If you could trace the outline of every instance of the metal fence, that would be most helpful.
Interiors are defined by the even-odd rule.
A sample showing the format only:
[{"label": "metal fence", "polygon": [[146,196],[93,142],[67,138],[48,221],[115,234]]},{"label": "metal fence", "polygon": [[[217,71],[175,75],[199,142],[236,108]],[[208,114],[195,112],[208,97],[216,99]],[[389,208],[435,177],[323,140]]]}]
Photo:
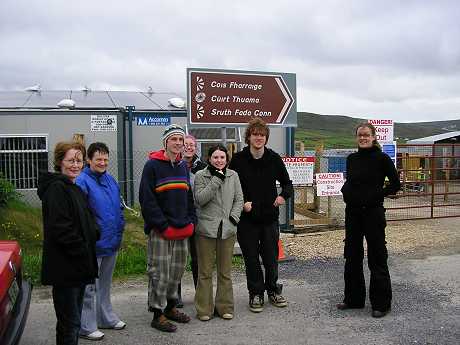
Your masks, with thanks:
[{"label": "metal fence", "polygon": [[440,144],[412,144],[398,145],[397,166],[402,186],[398,199],[390,201],[387,207],[387,217],[391,220],[402,220],[431,218],[460,217],[460,144],[453,144],[444,143]]},{"label": "metal fence", "polygon": [[[448,217],[460,217],[460,144],[436,144],[434,145],[398,145],[397,167],[402,185],[402,190],[398,193],[399,199],[385,199],[388,220],[403,220]],[[294,199],[294,214],[290,223],[296,227],[323,225],[343,225],[345,205],[341,196],[329,197],[315,197],[316,185],[309,186],[296,187]],[[137,203],[139,185],[143,167],[148,157],[148,151],[133,151],[133,170],[132,179],[122,178],[131,175],[126,173],[130,162],[117,159],[123,156],[112,150],[110,157],[109,173],[113,175],[119,182],[122,193],[128,202],[131,200]],[[23,178],[28,180],[31,186],[35,186],[35,181],[30,181],[31,177],[14,170],[14,174],[9,177],[7,171],[2,173],[17,186],[19,191],[23,196],[23,200],[32,205],[39,206],[40,202],[34,188],[24,188]],[[345,169],[344,162],[349,151],[340,156],[317,155],[317,172],[336,172]],[[53,152],[48,152],[47,157],[34,156],[33,161],[23,166],[46,166],[51,172]],[[2,167],[8,166],[2,163]],[[38,177],[33,175],[34,180]]]},{"label": "metal fence", "polygon": [[[41,156],[23,156],[21,161],[27,164],[16,164],[14,169],[9,168],[10,164],[6,164],[2,161],[0,173],[16,187],[21,196],[23,201],[33,206],[39,207],[41,202],[37,194],[37,184],[39,175],[46,171],[53,171],[53,160],[54,152],[50,151],[45,154],[43,152]],[[133,179],[122,178],[129,175],[122,171],[129,166],[129,160],[121,160],[122,155],[115,151],[110,151],[110,162],[107,170],[119,183],[121,192],[126,200],[131,197],[136,204],[137,202],[139,185],[143,167],[148,158],[149,151],[137,151],[133,152]],[[33,175],[27,171],[34,171]],[[133,190],[130,189],[132,184]]]},{"label": "metal fence", "polygon": [[[388,221],[452,217],[460,217],[460,144],[413,144],[398,145],[397,160],[396,164],[402,187],[397,199],[385,199],[386,216]],[[345,205],[341,196],[325,197],[316,197],[316,184],[310,186],[296,187],[294,201],[294,218],[290,221],[293,226],[298,228],[313,227],[319,225],[344,225],[345,211]],[[316,155],[317,165],[316,172],[345,172],[345,162],[348,151],[345,155],[339,156]]]}]

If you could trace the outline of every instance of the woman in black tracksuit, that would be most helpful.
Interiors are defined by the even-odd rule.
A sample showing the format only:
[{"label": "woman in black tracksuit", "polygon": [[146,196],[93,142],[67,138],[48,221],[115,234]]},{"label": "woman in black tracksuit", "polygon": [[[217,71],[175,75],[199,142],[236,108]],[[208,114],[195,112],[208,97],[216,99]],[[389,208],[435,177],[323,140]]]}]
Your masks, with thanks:
[{"label": "woman in black tracksuit", "polygon": [[[341,191],[346,204],[345,217],[345,247],[344,251],[345,261],[344,277],[345,283],[345,296],[343,302],[338,304],[337,309],[342,310],[356,308],[363,308],[365,304],[366,292],[363,270],[363,260],[364,254],[363,237],[366,238],[368,253],[368,264],[370,271],[369,296],[372,308],[372,317],[383,317],[390,311],[392,297],[391,282],[387,262],[388,255],[386,246],[385,235],[386,220],[385,218],[384,197],[393,197],[400,188],[400,181],[393,162],[388,155],[382,152],[377,142],[375,127],[369,123],[363,123],[357,127],[356,132],[358,151],[347,156],[346,181]],[[388,183],[384,182],[388,177]]]}]

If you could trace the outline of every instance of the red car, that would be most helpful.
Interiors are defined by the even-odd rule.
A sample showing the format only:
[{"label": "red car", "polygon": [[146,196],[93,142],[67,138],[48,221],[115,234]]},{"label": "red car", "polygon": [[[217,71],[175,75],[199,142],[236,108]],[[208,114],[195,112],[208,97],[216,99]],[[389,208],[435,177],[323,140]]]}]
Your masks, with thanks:
[{"label": "red car", "polygon": [[15,345],[19,343],[22,334],[25,326],[30,304],[32,286],[27,281],[22,279],[22,263],[21,250],[19,244],[14,241],[0,241],[0,345]]}]

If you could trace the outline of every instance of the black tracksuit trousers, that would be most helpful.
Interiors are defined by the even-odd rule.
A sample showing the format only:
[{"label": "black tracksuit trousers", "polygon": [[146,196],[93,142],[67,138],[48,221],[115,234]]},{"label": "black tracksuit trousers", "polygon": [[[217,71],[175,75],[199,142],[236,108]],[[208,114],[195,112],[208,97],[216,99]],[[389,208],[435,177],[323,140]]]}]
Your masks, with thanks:
[{"label": "black tracksuit trousers", "polygon": [[345,213],[345,247],[344,251],[345,263],[344,277],[345,283],[345,293],[344,302],[351,307],[361,308],[365,305],[366,292],[364,275],[363,270],[363,260],[364,256],[363,237],[366,238],[367,245],[368,265],[370,272],[369,297],[371,304],[373,310],[385,311],[391,308],[392,293],[390,276],[387,263],[388,254],[386,246],[385,235],[386,220],[385,217],[385,210],[383,206],[371,207],[353,207],[347,206]]},{"label": "black tracksuit trousers", "polygon": [[[243,254],[245,264],[247,283],[247,287],[250,295],[264,295],[265,290],[268,293],[281,293],[281,285],[277,284],[278,276],[278,253],[279,225],[277,221],[266,224],[252,222],[245,219],[241,219],[238,225],[237,239]],[[265,272],[265,281],[260,261],[259,257],[261,257]]]}]

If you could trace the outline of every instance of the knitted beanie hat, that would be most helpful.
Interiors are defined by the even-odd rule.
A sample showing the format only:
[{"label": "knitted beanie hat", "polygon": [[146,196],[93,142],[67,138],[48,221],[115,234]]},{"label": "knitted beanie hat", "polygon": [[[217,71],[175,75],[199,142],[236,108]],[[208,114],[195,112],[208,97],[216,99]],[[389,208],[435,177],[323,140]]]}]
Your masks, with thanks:
[{"label": "knitted beanie hat", "polygon": [[164,131],[162,137],[164,149],[166,146],[167,139],[173,135],[180,135],[183,137],[185,137],[185,133],[184,129],[180,126],[175,124],[170,124],[172,125],[167,126]]}]

